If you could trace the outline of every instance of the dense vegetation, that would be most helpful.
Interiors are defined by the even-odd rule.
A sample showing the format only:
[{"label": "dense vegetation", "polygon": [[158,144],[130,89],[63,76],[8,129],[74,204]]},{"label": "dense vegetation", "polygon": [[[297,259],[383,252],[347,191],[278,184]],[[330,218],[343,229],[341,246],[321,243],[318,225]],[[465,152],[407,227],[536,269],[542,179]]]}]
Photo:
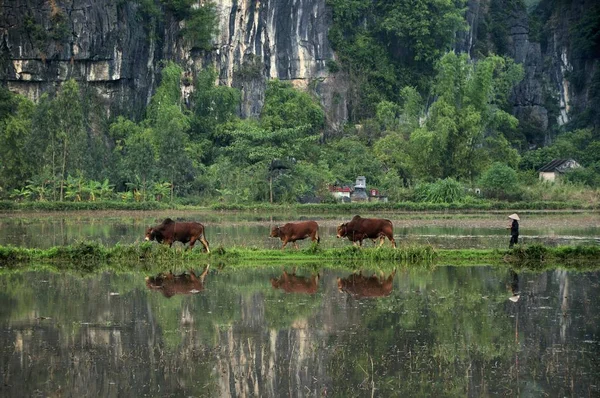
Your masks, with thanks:
[{"label": "dense vegetation", "polygon": [[[292,203],[318,197],[321,201],[334,202],[326,187],[333,184],[352,184],[358,175],[366,175],[368,186],[379,189],[394,202],[411,202],[480,204],[483,199],[531,202],[569,200],[596,206],[600,181],[600,138],[594,116],[574,118],[575,122],[562,127],[552,145],[534,150],[524,147],[517,119],[512,115],[508,99],[515,85],[523,78],[523,70],[504,51],[501,25],[485,47],[478,47],[477,60],[452,51],[457,36],[466,29],[464,0],[370,1],[327,0],[334,18],[329,37],[339,59],[329,62],[330,69],[348,74],[351,83],[349,124],[338,134],[329,133],[325,113],[316,98],[279,80],[268,81],[263,110],[257,119],[239,119],[240,90],[215,84],[217,71],[205,69],[195,78],[193,96],[184,102],[181,95],[183,68],[170,61],[162,62],[160,83],[141,121],[117,117],[107,119],[91,89],[73,80],[66,81],[54,95],[45,95],[35,104],[0,87],[0,198],[18,201],[111,201],[139,202],[177,200],[185,204],[243,205],[260,202]],[[160,6],[186,26],[182,33],[195,49],[206,50],[216,22],[214,5],[195,9],[190,0],[161,0]],[[541,184],[534,171],[553,158],[574,158],[584,167],[567,174],[560,184]],[[597,58],[598,27],[594,20],[583,20],[574,27],[573,39],[580,57]],[[151,26],[161,19],[161,8],[153,0],[139,0],[141,14]],[[541,27],[549,22],[541,1],[533,13]]]}]

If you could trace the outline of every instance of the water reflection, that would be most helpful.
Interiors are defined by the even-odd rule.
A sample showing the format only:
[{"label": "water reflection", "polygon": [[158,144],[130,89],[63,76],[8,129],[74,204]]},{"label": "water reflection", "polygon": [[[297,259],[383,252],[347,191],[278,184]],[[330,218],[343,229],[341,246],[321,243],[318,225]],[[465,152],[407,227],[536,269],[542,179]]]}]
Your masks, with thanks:
[{"label": "water reflection", "polygon": [[374,274],[369,277],[362,276],[362,270],[345,278],[337,278],[338,291],[345,292],[356,299],[365,298],[384,297],[390,295],[393,285],[393,280],[397,271],[395,270],[386,278],[382,272],[379,278]]},{"label": "water reflection", "polygon": [[292,293],[315,294],[318,289],[319,273],[313,273],[309,278],[296,275],[296,268],[294,268],[292,273],[288,274],[284,269],[280,277],[270,279],[272,287],[275,289],[280,289],[286,293]]},{"label": "water reflection", "polygon": [[512,269],[509,269],[510,281],[510,289],[511,295],[508,300],[517,303],[520,297],[519,288],[519,277],[517,273]]},{"label": "water reflection", "polygon": [[[384,300],[349,300],[338,292],[337,280],[353,278],[341,270],[322,268],[315,294],[284,294],[265,281],[281,273],[281,267],[257,269],[222,270],[209,276],[210,284],[199,294],[173,294],[169,300],[147,288],[142,274],[107,274],[83,276],[45,272],[0,273],[0,396],[237,396],[435,396],[599,396],[600,308],[597,304],[600,293],[600,274],[557,271],[512,275],[502,268],[474,267],[439,267],[433,270],[400,270]],[[507,286],[518,282],[519,302],[507,301]],[[299,268],[298,274],[309,275],[312,271]]]},{"label": "water reflection", "polygon": [[205,270],[200,275],[196,275],[193,269],[178,275],[173,274],[173,272],[161,273],[155,276],[145,278],[147,289],[160,291],[165,297],[170,298],[177,294],[195,294],[204,290],[204,282],[210,266],[206,266]]}]

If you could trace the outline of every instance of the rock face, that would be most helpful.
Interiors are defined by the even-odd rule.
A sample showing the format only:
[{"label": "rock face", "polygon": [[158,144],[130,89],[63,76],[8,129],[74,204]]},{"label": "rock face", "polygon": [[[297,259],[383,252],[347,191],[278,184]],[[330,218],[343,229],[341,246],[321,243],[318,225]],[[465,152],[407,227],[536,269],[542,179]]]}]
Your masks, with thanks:
[{"label": "rock face", "polygon": [[120,113],[132,115],[141,113],[155,84],[155,61],[160,58],[160,51],[139,19],[139,5],[132,2],[77,0],[67,2],[39,0],[13,0],[0,2],[0,79],[8,83],[8,88],[36,100],[45,92],[52,92],[57,85],[71,77],[95,89],[108,108]]},{"label": "rock face", "polygon": [[219,33],[216,45],[216,49],[210,58],[219,71],[221,82],[241,89],[243,102],[241,116],[257,116],[262,108],[264,97],[265,79],[277,79],[290,81],[297,87],[312,90],[320,96],[326,108],[335,110],[335,119],[345,119],[344,106],[333,106],[336,85],[326,68],[326,61],[335,58],[327,37],[328,28],[331,22],[330,14],[325,5],[325,0],[225,0],[218,3],[219,19]]},{"label": "rock face", "polygon": [[[267,80],[276,78],[289,81],[316,94],[325,107],[328,124],[334,130],[347,119],[347,81],[341,73],[332,74],[327,71],[326,62],[335,58],[327,38],[331,15],[323,0],[217,0],[219,27],[212,51],[193,50],[186,46],[179,33],[185,22],[179,22],[163,9],[162,18],[153,20],[144,7],[147,2],[103,0],[0,0],[0,80],[10,88],[35,100],[46,92],[52,92],[64,80],[74,78],[95,90],[109,114],[122,114],[140,119],[157,83],[161,59],[173,59],[183,65],[187,74],[193,77],[201,68],[212,65],[219,71],[219,83],[239,88],[242,93],[241,117],[257,116],[262,108]],[[543,45],[532,41],[527,13],[522,3],[508,0],[499,0],[508,11],[504,14],[508,28],[506,52],[524,66],[526,77],[515,91],[513,98],[514,111],[528,131],[535,131],[535,137],[543,136],[551,124],[568,122],[570,104],[586,107],[587,89],[575,92],[565,77],[575,69],[592,70],[595,66],[584,62],[574,63],[569,36],[569,22],[581,17],[593,4],[593,0],[574,0],[570,5],[554,10],[552,31]],[[460,37],[457,48],[476,57],[478,41],[482,40],[478,32],[487,18],[489,23],[490,0],[469,0],[467,16],[470,29]],[[549,114],[547,107],[548,97],[560,111]],[[182,87],[183,96],[189,95],[194,86]],[[160,9],[162,3],[157,0],[153,4]]]},{"label": "rock face", "polygon": [[[156,85],[158,64],[161,59],[174,59],[186,66],[187,73],[194,75],[200,68],[213,64],[219,72],[220,83],[240,88],[243,100],[241,116],[257,116],[262,108],[267,78],[291,81],[296,87],[309,88],[320,96],[326,108],[333,111],[330,119],[345,120],[344,92],[340,93],[334,78],[329,78],[325,62],[334,57],[327,38],[330,16],[325,6],[325,0],[290,0],[278,1],[239,0],[217,2],[219,17],[219,33],[212,52],[199,52],[186,47],[179,34],[184,25],[165,13],[160,23],[152,26],[140,4],[134,1],[90,0],[75,0],[67,2],[56,0],[14,0],[0,2],[0,78],[11,89],[35,100],[45,92],[51,92],[63,81],[73,78],[90,86],[105,100],[107,110],[135,117],[141,115]],[[184,95],[190,93],[190,88],[183,88]]]},{"label": "rock face", "polygon": [[[537,34],[537,40],[532,34],[533,26],[523,2],[508,0],[498,0],[502,25],[507,27],[504,39],[506,43],[505,53],[524,67],[525,77],[515,89],[512,98],[513,112],[520,122],[521,129],[530,145],[535,146],[549,143],[552,138],[552,126],[560,126],[568,122],[570,118],[569,112],[574,108],[583,109],[588,106],[590,83],[594,77],[593,71],[598,69],[598,58],[583,60],[575,54],[572,41],[574,21],[579,21],[593,10],[595,2],[591,0],[575,0],[570,2],[550,4],[544,0],[531,3],[535,5],[545,2],[545,12],[551,11]],[[469,31],[461,36],[457,48],[477,58],[475,49],[483,41],[490,41],[491,36],[500,34],[496,31],[487,31],[485,35],[479,34],[482,26],[489,29],[491,18],[498,18],[498,14],[492,16],[490,10],[491,0],[468,0],[467,18],[470,27]],[[575,70],[586,71],[582,89],[574,89],[568,78]],[[503,53],[491,45],[493,52]]]}]

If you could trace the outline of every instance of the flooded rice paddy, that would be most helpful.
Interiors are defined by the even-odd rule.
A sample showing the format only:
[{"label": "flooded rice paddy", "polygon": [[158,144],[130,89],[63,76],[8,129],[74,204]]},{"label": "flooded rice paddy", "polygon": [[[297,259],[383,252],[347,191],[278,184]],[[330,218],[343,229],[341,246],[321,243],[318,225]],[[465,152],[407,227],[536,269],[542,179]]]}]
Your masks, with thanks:
[{"label": "flooded rice paddy", "polygon": [[176,277],[159,288],[142,273],[77,275],[35,271],[0,274],[0,367],[2,376],[1,397],[42,396],[103,396],[293,397],[532,396],[568,396],[587,397],[600,396],[600,274],[560,271],[516,274],[505,268],[444,266],[429,270],[404,270],[374,278],[368,269],[361,278],[339,269],[298,269],[294,279],[291,267],[287,267],[287,280],[281,266],[232,271],[211,267],[201,283],[190,284],[191,275]]},{"label": "flooded rice paddy", "polygon": [[[268,248],[279,248],[279,241],[268,238],[271,226],[306,219],[315,219],[319,224],[323,247],[342,247],[350,243],[346,240],[335,239],[336,226],[351,219],[352,215],[277,215],[225,212],[214,212],[208,213],[172,211],[168,212],[101,212],[16,215],[0,215],[0,245],[11,245],[23,247],[48,248],[53,246],[70,244],[80,241],[94,241],[107,245],[136,243],[143,240],[145,229],[149,226],[159,224],[166,216],[178,220],[193,220],[205,224],[207,238],[212,247],[227,247],[234,246]],[[366,217],[384,217],[393,220],[395,239],[401,244],[429,244],[441,248],[505,248],[508,244],[507,213],[466,214],[424,213],[362,214]],[[525,243],[540,243],[553,246],[557,245],[600,244],[600,213],[579,212],[575,213],[521,213],[520,240]]]},{"label": "flooded rice paddy", "polygon": [[[504,267],[454,266],[399,268],[393,273],[366,268],[360,273],[317,265],[295,269],[292,265],[232,268],[213,266],[156,275],[141,273],[56,273],[37,267],[18,272],[0,271],[0,396],[102,396],[292,397],[533,396],[600,397],[600,272],[569,272],[559,269],[540,273],[516,272]],[[108,245],[142,242],[145,228],[167,217],[204,222],[211,246],[279,247],[281,242],[268,238],[270,226],[300,219],[316,219],[321,227],[322,246],[336,248],[350,243],[335,238],[335,226],[353,216],[317,216],[164,212],[96,212],[59,214],[0,215],[0,245],[45,248],[82,241],[96,241]],[[427,243],[439,248],[503,248],[508,245],[506,214],[363,214],[389,218],[394,222],[396,239],[400,244]],[[523,243],[564,244],[599,244],[600,220],[598,213],[521,213],[521,236]]]}]

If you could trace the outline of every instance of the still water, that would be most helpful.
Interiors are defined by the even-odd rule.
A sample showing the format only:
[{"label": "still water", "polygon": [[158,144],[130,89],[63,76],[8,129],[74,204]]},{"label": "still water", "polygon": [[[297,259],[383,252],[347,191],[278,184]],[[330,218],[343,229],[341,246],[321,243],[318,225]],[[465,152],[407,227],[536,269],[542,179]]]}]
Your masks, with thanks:
[{"label": "still water", "polygon": [[[353,277],[345,270],[322,268],[317,272],[299,267],[295,279],[289,266],[286,281],[280,267],[237,270],[210,268],[203,281],[184,276],[159,289],[149,289],[143,273],[78,275],[35,271],[0,274],[0,397],[42,396],[265,397],[299,396],[364,397],[463,396],[600,397],[600,273],[574,273],[558,270],[542,273],[515,273],[503,268],[446,266],[433,269],[401,270],[376,279]],[[282,287],[297,291],[287,294]],[[192,270],[199,276],[204,269]]]},{"label": "still water", "polygon": [[[311,216],[294,214],[286,215],[222,212],[192,212],[172,211],[168,212],[101,212],[36,215],[0,215],[0,245],[43,248],[69,244],[79,241],[96,241],[107,245],[136,243],[142,241],[147,227],[158,224],[167,216],[177,220],[189,220],[201,222],[206,225],[206,235],[211,247],[246,246],[264,248],[280,248],[279,240],[269,238],[270,228],[275,225],[306,219],[315,219],[319,224],[323,247],[340,247],[351,244],[346,240],[335,239],[336,226],[351,219],[352,215],[323,215]],[[379,214],[362,214],[366,217],[382,217],[392,219],[396,239],[399,244],[429,244],[441,248],[506,248],[510,239],[506,228],[508,224],[507,213],[455,214],[433,213]],[[554,245],[598,244],[600,240],[600,212],[571,214],[535,213],[521,215],[521,242]]]}]

